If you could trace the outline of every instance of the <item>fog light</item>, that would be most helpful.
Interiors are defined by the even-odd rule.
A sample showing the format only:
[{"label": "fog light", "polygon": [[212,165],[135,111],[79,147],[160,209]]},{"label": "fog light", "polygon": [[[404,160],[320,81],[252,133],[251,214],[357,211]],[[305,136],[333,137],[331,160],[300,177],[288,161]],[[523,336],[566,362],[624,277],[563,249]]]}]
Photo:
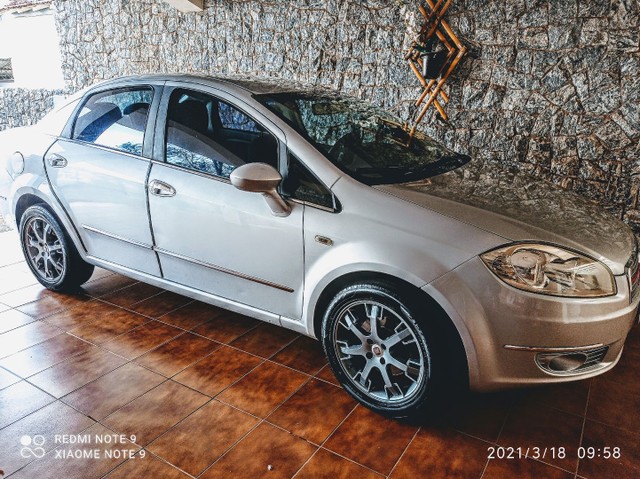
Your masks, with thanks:
[{"label": "fog light", "polygon": [[556,357],[550,360],[548,364],[549,368],[555,371],[562,372],[573,371],[583,366],[587,359],[587,355],[580,353],[565,355]]},{"label": "fog light", "polygon": [[591,370],[596,369],[603,366],[602,362],[608,350],[608,346],[595,347],[595,348],[576,351],[570,351],[546,352],[538,353],[535,358],[536,363],[543,371],[553,374],[579,374]]}]

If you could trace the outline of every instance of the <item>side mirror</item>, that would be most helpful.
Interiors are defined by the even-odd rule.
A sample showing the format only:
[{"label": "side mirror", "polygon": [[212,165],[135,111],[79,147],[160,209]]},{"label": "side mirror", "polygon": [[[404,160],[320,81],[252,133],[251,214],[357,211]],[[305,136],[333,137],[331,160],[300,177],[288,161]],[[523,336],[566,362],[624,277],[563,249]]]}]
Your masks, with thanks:
[{"label": "side mirror", "polygon": [[236,168],[230,175],[231,184],[238,189],[242,191],[260,193],[264,196],[267,203],[274,215],[285,217],[289,215],[291,211],[290,207],[284,200],[277,191],[278,186],[283,179],[277,170],[271,166],[265,163],[249,163]]}]

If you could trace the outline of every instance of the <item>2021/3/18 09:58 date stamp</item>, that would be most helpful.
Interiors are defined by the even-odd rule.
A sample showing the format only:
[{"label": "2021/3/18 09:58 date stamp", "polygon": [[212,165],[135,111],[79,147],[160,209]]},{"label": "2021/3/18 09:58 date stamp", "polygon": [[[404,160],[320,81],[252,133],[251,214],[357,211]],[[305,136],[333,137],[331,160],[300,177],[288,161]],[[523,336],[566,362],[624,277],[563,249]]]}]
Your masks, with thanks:
[{"label": "2021/3/18 09:58 date stamp", "polygon": [[[570,453],[567,448],[562,446],[556,447],[513,447],[491,446],[487,448],[488,455],[488,459],[522,459],[526,458],[537,459],[563,459],[568,458]],[[620,459],[622,456],[622,451],[620,447],[616,446],[594,447],[584,447],[582,446],[577,448],[576,454],[578,459]]]}]

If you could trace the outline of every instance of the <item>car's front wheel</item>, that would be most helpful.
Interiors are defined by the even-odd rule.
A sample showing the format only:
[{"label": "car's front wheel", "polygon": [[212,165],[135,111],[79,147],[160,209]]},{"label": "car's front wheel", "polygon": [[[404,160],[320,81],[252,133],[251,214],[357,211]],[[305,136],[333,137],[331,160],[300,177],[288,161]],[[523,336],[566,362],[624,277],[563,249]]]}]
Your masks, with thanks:
[{"label": "car's front wheel", "polygon": [[70,239],[56,218],[43,205],[35,205],[28,208],[22,215],[19,228],[22,248],[27,264],[40,283],[49,289],[56,291],[69,291],[77,288],[91,277],[94,267],[83,260]]},{"label": "car's front wheel", "polygon": [[381,282],[353,284],[339,292],[327,307],[322,326],[322,342],[332,370],[347,391],[358,400],[376,412],[395,418],[410,417],[424,412],[439,380],[439,357],[434,339],[428,332],[424,312],[417,302],[403,296],[391,285]]}]

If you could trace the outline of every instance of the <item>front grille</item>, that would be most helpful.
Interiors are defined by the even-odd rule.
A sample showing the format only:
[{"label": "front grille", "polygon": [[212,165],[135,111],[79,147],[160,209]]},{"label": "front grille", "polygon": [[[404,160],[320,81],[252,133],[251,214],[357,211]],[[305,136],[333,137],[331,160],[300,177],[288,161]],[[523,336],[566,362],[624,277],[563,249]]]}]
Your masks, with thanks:
[{"label": "front grille", "polygon": [[[539,367],[546,372],[556,375],[567,375],[580,374],[597,369],[602,366],[602,362],[610,347],[604,345],[592,348],[575,351],[558,352],[540,353],[536,355],[536,362]],[[573,367],[565,369],[561,366],[564,364],[574,364],[578,367]]]},{"label": "front grille", "polygon": [[637,295],[640,290],[640,271],[638,253],[638,245],[636,240],[633,252],[626,265],[628,278],[630,286],[631,293],[630,298],[632,303],[635,300]]}]

